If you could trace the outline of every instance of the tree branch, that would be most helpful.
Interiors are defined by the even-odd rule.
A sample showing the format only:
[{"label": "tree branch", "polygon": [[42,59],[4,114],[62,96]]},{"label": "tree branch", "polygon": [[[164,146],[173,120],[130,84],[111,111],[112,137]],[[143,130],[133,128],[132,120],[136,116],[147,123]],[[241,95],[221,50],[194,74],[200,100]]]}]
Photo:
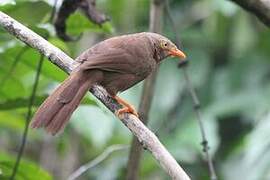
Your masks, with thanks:
[{"label": "tree branch", "polygon": [[[155,135],[137,118],[133,115],[129,114],[124,114],[121,120],[139,140],[143,146],[145,148],[151,152],[154,157],[159,163],[160,165],[172,179],[186,180],[190,179],[183,169],[179,165],[177,162],[167,150],[161,143]],[[38,35],[29,29],[5,14],[0,11],[0,25],[4,27],[8,32],[27,44],[32,47],[36,49],[41,53],[45,55],[50,61],[59,67],[66,72],[69,73],[79,65],[77,62],[73,61],[70,57],[60,50]],[[94,86],[90,91],[108,108],[113,112],[117,111],[121,106],[114,101],[109,95],[104,88],[98,86]]]},{"label": "tree branch", "polygon": [[36,74],[34,82],[33,87],[29,100],[28,109],[25,122],[24,130],[22,138],[21,143],[19,150],[14,167],[12,173],[10,177],[10,180],[14,180],[16,176],[20,163],[22,156],[24,152],[25,146],[27,141],[27,137],[29,128],[29,124],[31,120],[32,110],[32,108],[35,98],[38,85],[40,74],[44,58],[44,55],[41,54],[39,62],[37,67]]},{"label": "tree branch", "polygon": [[244,9],[252,13],[261,21],[267,26],[270,27],[270,1],[268,0],[231,0],[240,6]]},{"label": "tree branch", "polygon": [[[203,147],[203,151],[205,154],[208,166],[210,177],[211,180],[217,180],[217,177],[213,163],[213,161],[209,153],[209,149],[208,142],[206,136],[205,130],[202,119],[201,115],[200,106],[200,102],[198,97],[192,85],[186,68],[187,62],[186,60],[184,63],[182,62],[179,63],[179,68],[182,68],[183,70],[184,78],[186,82],[186,85],[192,99],[194,109],[199,126],[202,138],[202,143],[201,143]],[[175,37],[176,41],[176,45],[179,47],[181,46],[180,41],[180,40],[177,34],[177,30],[173,20],[173,15],[172,17],[171,12],[168,0],[166,0],[166,7],[165,5],[166,12],[171,24]]]},{"label": "tree branch", "polygon": [[66,34],[66,22],[69,16],[73,13],[78,9],[81,9],[91,22],[92,22],[99,25],[100,26],[104,23],[109,20],[109,17],[108,17],[104,14],[100,12],[96,9],[96,4],[95,0],[64,0],[61,6],[59,11],[54,25],[55,25],[56,32],[58,37],[65,41],[73,41],[79,39],[70,36]]},{"label": "tree branch", "polygon": [[[139,108],[139,114],[141,119],[144,124],[147,124],[148,120],[148,115],[151,107],[151,103],[153,98],[156,79],[158,73],[158,69],[150,75],[144,82],[143,87]],[[137,180],[138,178],[140,161],[142,152],[142,147],[140,143],[137,139],[137,138],[133,136],[129,156],[127,170],[127,175],[126,179],[129,180]],[[152,32],[160,33],[162,28],[162,16],[164,7],[163,2],[164,1],[158,0],[153,0],[151,1],[150,12],[150,19],[149,30]]]},{"label": "tree branch", "polygon": [[94,159],[87,163],[81,166],[69,176],[67,180],[74,180],[78,178],[80,176],[85,172],[90,169],[96,166],[106,159],[109,155],[116,151],[127,149],[130,147],[127,145],[119,144],[117,145],[112,145],[108,147],[98,156]]}]

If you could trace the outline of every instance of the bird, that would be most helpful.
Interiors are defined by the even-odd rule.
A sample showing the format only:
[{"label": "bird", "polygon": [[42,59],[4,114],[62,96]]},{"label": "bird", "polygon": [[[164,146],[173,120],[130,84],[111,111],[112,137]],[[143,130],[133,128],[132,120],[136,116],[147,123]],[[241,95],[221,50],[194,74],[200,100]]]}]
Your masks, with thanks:
[{"label": "bird", "polygon": [[43,127],[48,133],[55,135],[63,129],[68,122],[72,114],[79,105],[86,92],[94,85],[99,85],[105,88],[111,97],[121,104],[123,107],[114,113],[119,117],[124,113],[131,113],[138,117],[138,114],[133,105],[118,96],[117,94],[126,90],[143,80],[155,70],[162,60],[170,56],[177,57],[184,60],[186,56],[182,51],[178,49],[176,45],[167,38],[160,34],[149,32],[141,32],[113,37],[100,42],[85,51],[75,59],[79,64],[64,81],[40,106],[32,119],[31,126],[33,128],[39,128]]}]

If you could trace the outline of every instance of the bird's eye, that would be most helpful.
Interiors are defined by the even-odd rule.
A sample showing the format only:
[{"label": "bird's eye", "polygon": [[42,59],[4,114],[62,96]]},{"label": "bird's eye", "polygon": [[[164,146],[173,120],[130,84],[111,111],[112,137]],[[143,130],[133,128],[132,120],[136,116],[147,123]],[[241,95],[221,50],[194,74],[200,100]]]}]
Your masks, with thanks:
[{"label": "bird's eye", "polygon": [[161,43],[161,47],[163,48],[167,48],[169,44],[167,43],[169,42],[164,41],[162,42]]},{"label": "bird's eye", "polygon": [[160,46],[162,47],[160,48],[167,49],[169,47],[169,43],[166,41],[161,41]]}]

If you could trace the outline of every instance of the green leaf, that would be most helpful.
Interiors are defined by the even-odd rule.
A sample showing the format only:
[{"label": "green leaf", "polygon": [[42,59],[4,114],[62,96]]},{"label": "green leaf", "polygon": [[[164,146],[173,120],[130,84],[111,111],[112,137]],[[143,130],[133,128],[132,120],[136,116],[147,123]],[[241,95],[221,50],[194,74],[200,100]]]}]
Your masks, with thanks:
[{"label": "green leaf", "polygon": [[[34,163],[30,161],[23,159],[22,159],[16,175],[16,180],[52,180],[52,178],[48,172],[44,170]],[[0,179],[9,179],[13,169],[15,161],[15,158],[9,155],[4,153],[0,153],[0,168],[2,172],[0,175]]]},{"label": "green leaf", "polygon": [[113,29],[110,23],[108,22],[105,23],[100,26],[91,22],[91,21],[81,14],[79,13],[73,13],[68,19],[66,23],[67,25],[67,34],[74,35],[72,36],[77,36],[84,32],[89,31],[93,32],[106,33],[112,33],[113,31]]},{"label": "green leaf", "polygon": [[[57,81],[63,81],[61,80],[65,79],[66,75],[64,72],[47,60],[45,60],[43,65],[42,68],[42,72],[41,70],[42,75],[43,75]],[[24,53],[21,57],[21,61],[22,63],[30,68],[35,71],[37,67],[37,64],[40,58],[40,54],[36,50],[30,49],[28,51]]]},{"label": "green leaf", "polygon": [[0,127],[3,128],[11,130],[15,130],[13,131],[16,132],[19,130],[21,131],[23,130],[25,125],[25,121],[22,116],[13,112],[9,111],[0,111]]},{"label": "green leaf", "polygon": [[[0,101],[0,110],[7,110],[11,109],[27,107],[29,103],[29,97],[18,97],[20,98],[11,99],[7,99],[3,101]],[[47,95],[42,95],[44,96],[36,96],[35,98],[35,102],[34,100],[33,106],[39,106],[47,97]]]},{"label": "green leaf", "polygon": [[18,21],[24,24],[33,25],[40,23],[46,15],[48,13],[49,13],[51,8],[46,2],[42,1],[30,2],[32,1],[26,1],[22,2],[18,2],[15,4],[9,4],[2,6],[0,6],[0,10],[6,13]]},{"label": "green leaf", "polygon": [[36,26],[38,25],[32,25],[34,26],[29,26],[29,30],[30,29],[39,35],[46,39],[48,36],[49,38],[50,32],[49,30],[42,27]]},{"label": "green leaf", "polygon": [[[0,101],[0,110],[7,110],[19,108],[24,108],[28,106],[29,102],[29,97],[17,97],[19,98],[7,99]],[[38,106],[49,96],[47,95],[42,95],[40,96],[36,96],[34,101],[33,106]],[[86,99],[85,97],[81,103],[81,104],[90,105],[97,105],[95,101],[95,100],[92,99],[87,97]]]},{"label": "green leaf", "polygon": [[[6,79],[4,85],[3,83],[1,88],[0,86],[0,97],[4,97],[15,98],[19,96],[24,96],[25,94],[25,89],[21,81],[16,77],[12,75]],[[6,72],[0,66],[0,77],[2,81],[5,76]]]},{"label": "green leaf", "polygon": [[60,49],[68,54],[70,54],[70,52],[69,48],[64,41],[63,41],[58,38],[52,37],[48,39],[48,41],[57,47],[60,48]]}]

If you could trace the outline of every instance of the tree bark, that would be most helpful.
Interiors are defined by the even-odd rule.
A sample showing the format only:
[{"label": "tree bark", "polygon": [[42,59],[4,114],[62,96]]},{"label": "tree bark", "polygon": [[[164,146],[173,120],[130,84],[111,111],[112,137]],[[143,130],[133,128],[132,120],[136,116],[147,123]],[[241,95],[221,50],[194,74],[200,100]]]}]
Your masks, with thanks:
[{"label": "tree bark", "polygon": [[231,0],[240,6],[244,9],[255,15],[261,21],[267,26],[270,27],[270,0]]}]

